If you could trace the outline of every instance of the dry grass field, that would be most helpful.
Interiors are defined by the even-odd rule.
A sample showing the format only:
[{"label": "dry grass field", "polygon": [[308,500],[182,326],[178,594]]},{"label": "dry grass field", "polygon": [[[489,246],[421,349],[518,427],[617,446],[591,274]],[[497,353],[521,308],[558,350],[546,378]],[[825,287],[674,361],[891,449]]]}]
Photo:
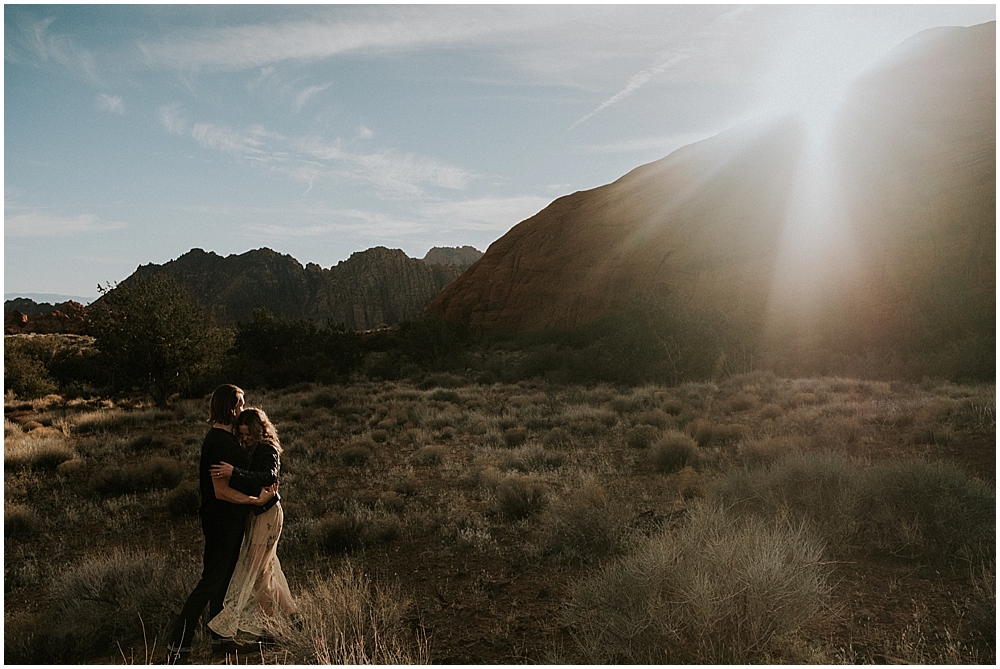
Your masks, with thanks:
[{"label": "dry grass field", "polygon": [[[248,392],[248,403],[265,408],[278,427],[285,448],[282,485],[286,523],[278,554],[307,625],[275,630],[277,645],[238,659],[251,663],[984,663],[995,663],[995,386],[871,382],[839,378],[785,379],[766,374],[736,376],[720,382],[626,389],[532,383],[481,385],[440,373],[419,382],[385,382]],[[49,396],[41,401],[5,403],[5,661],[9,663],[147,663],[162,655],[164,629],[197,579],[202,549],[195,478],[208,401],[181,400],[166,408]],[[210,663],[207,638],[198,635],[193,660]]]}]

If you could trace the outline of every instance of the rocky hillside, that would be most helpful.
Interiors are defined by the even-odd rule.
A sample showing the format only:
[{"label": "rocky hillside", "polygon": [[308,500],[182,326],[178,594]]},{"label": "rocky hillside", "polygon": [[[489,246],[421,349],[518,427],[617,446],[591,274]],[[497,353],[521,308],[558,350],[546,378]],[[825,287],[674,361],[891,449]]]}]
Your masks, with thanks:
[{"label": "rocky hillside", "polygon": [[995,307],[995,22],[971,28],[941,28],[912,38],[855,85],[836,119],[834,132],[822,155],[809,126],[792,118],[738,128],[681,149],[659,161],[638,168],[612,184],[560,198],[492,244],[480,261],[433,300],[429,312],[469,324],[474,331],[515,333],[576,328],[605,317],[636,294],[647,298],[668,293],[691,308],[720,311],[769,335],[776,351],[784,345],[851,353],[869,345],[941,348],[976,341],[993,350]]},{"label": "rocky hillside", "polygon": [[[265,248],[224,257],[197,248],[163,265],[150,264],[139,267],[133,276],[160,273],[170,274],[187,286],[197,300],[214,313],[221,323],[246,322],[257,307],[267,308],[274,316],[293,319],[309,318],[353,329],[369,329],[419,317],[425,307],[442,288],[457,277],[468,265],[461,263],[433,264],[406,256],[403,251],[378,247],[359,252],[327,270],[313,263],[303,266],[292,257]],[[451,257],[446,250],[432,249],[428,256]]]}]

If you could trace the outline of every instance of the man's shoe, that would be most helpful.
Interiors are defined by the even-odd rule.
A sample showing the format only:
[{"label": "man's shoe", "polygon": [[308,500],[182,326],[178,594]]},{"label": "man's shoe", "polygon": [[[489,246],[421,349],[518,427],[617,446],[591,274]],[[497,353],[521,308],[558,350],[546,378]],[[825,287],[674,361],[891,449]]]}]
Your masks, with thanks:
[{"label": "man's shoe", "polygon": [[211,638],[211,651],[214,656],[222,656],[234,654],[239,650],[239,648],[235,640],[231,638]]},{"label": "man's shoe", "polygon": [[165,664],[170,665],[185,665],[190,664],[191,647],[180,647],[168,646],[165,660]]}]

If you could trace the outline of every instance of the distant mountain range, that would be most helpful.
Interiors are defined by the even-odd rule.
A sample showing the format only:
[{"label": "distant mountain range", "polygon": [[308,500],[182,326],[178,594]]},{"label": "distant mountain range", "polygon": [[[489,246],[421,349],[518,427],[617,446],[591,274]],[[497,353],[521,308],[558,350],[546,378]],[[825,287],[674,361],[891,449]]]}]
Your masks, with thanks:
[{"label": "distant mountain range", "polygon": [[308,319],[356,330],[365,330],[419,318],[426,306],[442,288],[456,278],[483,254],[472,247],[431,249],[424,259],[409,258],[402,250],[376,247],[353,255],[327,270],[313,263],[304,266],[292,257],[266,248],[224,257],[197,248],[163,265],[152,264],[140,266],[133,275],[122,282],[125,286],[136,276],[162,273],[171,275],[188,288],[194,297],[223,323],[246,322],[256,308],[264,308],[277,318]]}]

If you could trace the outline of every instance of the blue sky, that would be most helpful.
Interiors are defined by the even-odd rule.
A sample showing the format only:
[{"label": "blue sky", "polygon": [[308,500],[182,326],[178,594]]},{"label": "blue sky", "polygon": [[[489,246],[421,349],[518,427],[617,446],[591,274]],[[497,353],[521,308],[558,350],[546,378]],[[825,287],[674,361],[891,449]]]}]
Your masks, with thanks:
[{"label": "blue sky", "polygon": [[265,246],[326,268],[372,246],[389,246],[421,258],[430,247],[472,245],[481,250],[561,195],[609,183],[636,167],[744,121],[792,107],[817,110],[832,104],[847,83],[871,62],[919,30],[942,25],[971,25],[995,19],[995,5],[779,5],[755,6],[679,5],[296,5],[7,5],[4,9],[4,292],[96,296],[98,286],[123,280],[141,264],[167,262],[196,247],[227,255]]}]

